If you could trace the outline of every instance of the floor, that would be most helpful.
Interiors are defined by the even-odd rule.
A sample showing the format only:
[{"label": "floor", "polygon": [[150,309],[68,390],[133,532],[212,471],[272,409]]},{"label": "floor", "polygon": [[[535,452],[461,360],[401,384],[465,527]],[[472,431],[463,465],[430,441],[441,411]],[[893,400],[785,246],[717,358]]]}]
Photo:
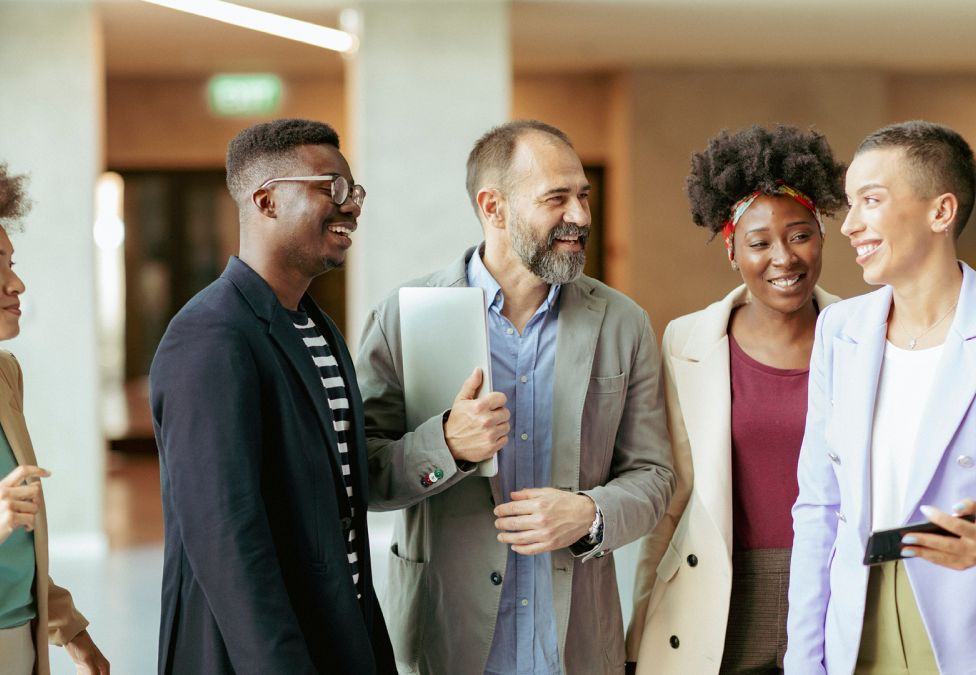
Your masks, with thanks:
[{"label": "floor", "polygon": [[[71,590],[77,605],[91,622],[90,634],[112,664],[113,675],[150,675],[156,672],[162,560],[162,520],[159,496],[159,471],[156,456],[152,454],[110,453],[106,486],[106,528],[111,550],[103,557],[51,557],[51,574],[57,583]],[[385,588],[388,546],[392,536],[395,513],[370,513],[370,540],[376,589],[382,599]],[[620,550],[615,556],[625,624],[629,621],[636,553],[636,544]],[[51,648],[52,675],[74,675],[75,669],[62,649]]]}]

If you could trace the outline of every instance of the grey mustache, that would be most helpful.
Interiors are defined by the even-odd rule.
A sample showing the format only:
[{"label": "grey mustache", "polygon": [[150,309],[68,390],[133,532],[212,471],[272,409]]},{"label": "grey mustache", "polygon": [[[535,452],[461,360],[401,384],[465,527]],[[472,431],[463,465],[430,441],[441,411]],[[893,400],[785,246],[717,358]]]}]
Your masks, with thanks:
[{"label": "grey mustache", "polygon": [[564,223],[556,227],[550,232],[547,243],[548,247],[551,247],[557,238],[571,236],[575,236],[579,237],[581,245],[584,246],[591,230],[589,226],[584,227],[573,224]]}]

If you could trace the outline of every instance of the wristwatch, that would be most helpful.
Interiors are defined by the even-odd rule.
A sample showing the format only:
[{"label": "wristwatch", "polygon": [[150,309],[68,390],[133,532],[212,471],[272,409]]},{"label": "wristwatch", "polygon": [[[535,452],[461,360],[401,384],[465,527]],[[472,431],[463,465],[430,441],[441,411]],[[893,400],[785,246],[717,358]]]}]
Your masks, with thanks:
[{"label": "wristwatch", "polygon": [[602,512],[596,504],[596,513],[593,521],[589,528],[586,540],[587,543],[593,545],[602,543],[604,526]]}]

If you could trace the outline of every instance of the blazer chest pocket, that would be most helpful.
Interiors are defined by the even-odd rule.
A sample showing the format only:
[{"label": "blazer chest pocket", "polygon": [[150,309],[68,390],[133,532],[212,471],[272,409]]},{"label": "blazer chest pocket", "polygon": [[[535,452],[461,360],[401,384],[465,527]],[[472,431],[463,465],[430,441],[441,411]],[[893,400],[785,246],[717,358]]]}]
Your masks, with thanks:
[{"label": "blazer chest pocket", "polygon": [[621,392],[625,387],[626,374],[622,372],[612,376],[605,376],[591,377],[587,393],[589,395],[594,395],[613,394]]},{"label": "blazer chest pocket", "polygon": [[598,484],[602,484],[608,476],[617,429],[623,412],[627,375],[622,372],[616,375],[591,377],[588,386],[581,424],[581,455],[591,458],[581,463],[580,472],[580,485],[582,489],[588,489]]}]

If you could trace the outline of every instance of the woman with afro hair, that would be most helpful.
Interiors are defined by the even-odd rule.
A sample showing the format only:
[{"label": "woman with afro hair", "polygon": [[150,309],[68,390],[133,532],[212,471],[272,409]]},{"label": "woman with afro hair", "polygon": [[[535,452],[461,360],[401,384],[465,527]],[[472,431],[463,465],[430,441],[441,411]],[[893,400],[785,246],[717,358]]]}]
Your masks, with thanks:
[{"label": "woman with afro hair", "polygon": [[[110,666],[88,634],[86,620],[75,608],[69,592],[53,583],[48,574],[47,523],[40,479],[51,475],[38,466],[23,414],[23,379],[19,364],[10,352],[0,349],[0,675],[50,675],[47,643],[64,645],[79,674],[108,675]],[[6,231],[17,226],[30,207],[24,190],[25,178],[8,174],[6,165],[0,161],[0,340],[14,339],[20,332],[20,296],[26,288],[14,268],[14,249]]]},{"label": "woman with afro hair", "polygon": [[643,542],[637,577],[634,618],[628,634],[628,657],[637,662],[637,673],[695,674],[782,673],[786,642],[787,595],[792,534],[791,508],[798,494],[796,471],[806,416],[808,368],[819,309],[838,299],[818,288],[824,237],[824,219],[844,204],[843,172],[822,135],[786,125],[768,129],[755,126],[733,133],[723,132],[711,139],[705,151],[693,155],[686,187],[694,223],[722,237],[730,264],[744,282],[719,302],[669,323],[663,337],[667,411],[678,487],[668,509],[656,529]]}]

